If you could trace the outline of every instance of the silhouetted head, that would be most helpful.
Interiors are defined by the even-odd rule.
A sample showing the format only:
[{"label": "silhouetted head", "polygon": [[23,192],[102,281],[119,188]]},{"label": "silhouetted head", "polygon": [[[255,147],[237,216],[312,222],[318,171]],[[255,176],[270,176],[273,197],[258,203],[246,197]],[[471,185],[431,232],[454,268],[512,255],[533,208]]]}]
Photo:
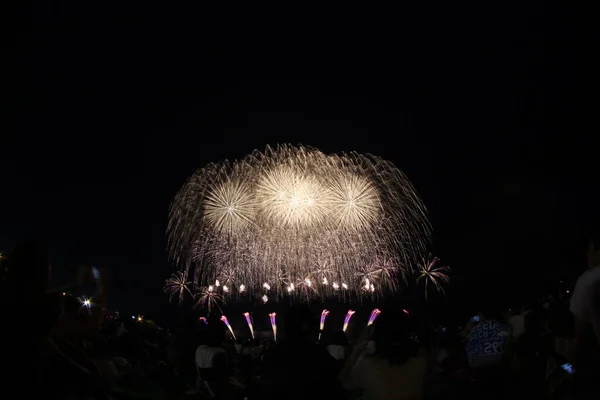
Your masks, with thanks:
[{"label": "silhouetted head", "polygon": [[333,336],[331,344],[335,345],[346,346],[349,344],[348,341],[346,334],[342,331],[338,331]]},{"label": "silhouetted head", "polygon": [[[50,265],[47,247],[35,242],[24,242],[17,245],[8,256],[5,262],[6,271],[5,278],[0,289],[4,315],[9,320],[13,318],[18,319],[22,331],[29,331],[40,337],[46,334],[54,325],[61,311],[61,296],[57,293],[49,294],[48,290],[50,283]],[[35,309],[36,318],[30,318],[31,311]]]},{"label": "silhouetted head", "polygon": [[287,340],[295,342],[307,342],[313,340],[318,330],[318,321],[307,306],[303,305],[296,305],[289,308],[289,309],[285,315],[284,322],[284,326],[285,336]]},{"label": "silhouetted head", "polygon": [[50,285],[50,267],[49,256],[47,248],[42,244],[30,241],[18,244],[11,252],[6,262],[7,274],[7,284],[12,293],[18,296],[22,296],[25,301],[38,300],[45,295]]},{"label": "silhouetted head", "polygon": [[488,320],[500,322],[504,321],[503,310],[502,303],[498,301],[498,297],[496,295],[493,290],[490,293],[484,294],[478,299],[479,317],[484,320]]},{"label": "silhouetted head", "polygon": [[123,325],[124,329],[131,333],[136,332],[139,330],[139,324],[136,323],[134,319],[125,318],[123,321]]},{"label": "silhouetted head", "polygon": [[402,365],[411,358],[417,355],[419,346],[417,342],[411,338],[411,328],[409,318],[402,310],[396,309],[384,309],[375,321],[373,334],[371,338],[375,343],[375,351],[374,356],[378,356],[384,358],[393,365]]},{"label": "silhouetted head", "polygon": [[208,346],[215,347],[221,346],[225,339],[225,332],[226,326],[219,318],[215,317],[208,319],[205,334],[205,342]]},{"label": "silhouetted head", "polygon": [[82,307],[81,303],[76,297],[72,296],[64,296],[62,299],[63,309],[66,314],[71,315],[75,315],[79,313],[81,311]]}]

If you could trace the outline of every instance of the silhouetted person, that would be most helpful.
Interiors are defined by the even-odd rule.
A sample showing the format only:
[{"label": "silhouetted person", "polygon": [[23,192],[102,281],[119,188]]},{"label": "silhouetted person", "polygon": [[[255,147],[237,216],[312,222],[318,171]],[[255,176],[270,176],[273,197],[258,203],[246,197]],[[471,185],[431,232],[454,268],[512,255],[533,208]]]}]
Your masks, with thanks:
[{"label": "silhouetted person", "polygon": [[388,399],[422,399],[427,363],[427,355],[416,340],[411,337],[408,318],[404,312],[391,309],[384,309],[373,325],[366,327],[339,375],[339,378],[345,389],[350,390],[360,389],[364,391],[364,398],[369,400]]},{"label": "silhouetted person", "polygon": [[2,291],[2,317],[11,322],[3,332],[2,346],[9,346],[3,350],[3,354],[16,354],[12,359],[12,365],[6,371],[10,374],[4,376],[7,382],[29,382],[27,395],[43,394],[45,398],[58,398],[64,395],[66,389],[74,379],[81,378],[76,374],[81,370],[79,365],[71,362],[53,342],[50,338],[52,330],[61,312],[61,298],[59,293],[50,293],[50,265],[48,251],[44,245],[31,241],[18,244],[8,256]]},{"label": "silhouetted person", "polygon": [[6,271],[3,277],[1,292],[2,300],[2,318],[6,321],[11,321],[2,330],[2,338],[3,354],[17,354],[12,360],[14,364],[6,371],[16,376],[11,377],[5,375],[6,382],[17,382],[11,378],[19,380],[32,378],[42,383],[41,359],[47,344],[46,339],[60,311],[60,297],[48,295],[47,291],[50,284],[50,264],[47,250],[44,246],[34,242],[25,242],[16,246],[8,256],[5,262]]},{"label": "silhouetted person", "polygon": [[349,344],[346,334],[342,331],[337,331],[334,335],[330,344],[327,348],[328,353],[339,362],[343,362],[346,358],[348,354]]},{"label": "silhouetted person", "polygon": [[[48,290],[50,283],[50,263],[47,248],[35,242],[25,242],[15,246],[5,262],[7,268],[2,287],[3,316],[12,319],[21,329],[17,330],[18,335],[28,334],[43,335],[48,332],[60,312],[60,296],[54,295],[49,295]],[[31,318],[31,312],[35,312],[36,318]]]},{"label": "silhouetted person", "polygon": [[208,321],[204,342],[195,350],[195,361],[199,376],[198,386],[201,390],[203,385],[212,398],[220,399],[225,397],[228,390],[228,381],[230,376],[228,355],[223,347],[223,343],[225,339],[225,326],[217,317]]},{"label": "silhouetted person", "polygon": [[264,354],[261,378],[264,399],[325,399],[330,400],[335,398],[339,386],[336,379],[336,363],[334,358],[330,356],[324,347],[316,344],[319,323],[308,307],[300,305],[291,307],[284,317],[284,340]]},{"label": "silhouetted person", "polygon": [[578,398],[596,398],[600,389],[600,235],[595,235],[590,241],[588,249],[588,269],[577,281],[570,303],[570,309],[575,319],[575,336],[573,353],[573,361],[575,384]]},{"label": "silhouetted person", "polygon": [[504,323],[504,318],[495,298],[488,296],[480,300],[480,312],[478,316],[478,321],[469,333],[466,346],[467,356],[470,367],[474,375],[475,387],[479,396],[494,398],[502,398],[506,380],[505,350],[510,338],[510,327]]},{"label": "silhouetted person", "polygon": [[[2,285],[2,316],[11,322],[11,329],[3,329],[3,334],[9,336],[2,341],[4,346],[11,346],[10,354],[18,348],[19,355],[13,359],[11,371],[16,377],[4,376],[8,383],[29,380],[28,394],[35,395],[35,391],[42,391],[44,398],[64,398],[66,393],[81,390],[92,390],[97,398],[105,396],[99,386],[100,378],[94,365],[77,346],[83,335],[98,329],[103,307],[93,307],[90,318],[75,318],[67,313],[62,312],[62,291],[49,291],[51,282],[50,277],[51,270],[48,251],[45,246],[35,242],[25,242],[16,246],[9,255],[6,266],[7,270]],[[103,306],[106,292],[100,282],[98,301]],[[80,276],[91,275],[91,268],[80,268]],[[60,339],[60,344],[53,339]]]}]

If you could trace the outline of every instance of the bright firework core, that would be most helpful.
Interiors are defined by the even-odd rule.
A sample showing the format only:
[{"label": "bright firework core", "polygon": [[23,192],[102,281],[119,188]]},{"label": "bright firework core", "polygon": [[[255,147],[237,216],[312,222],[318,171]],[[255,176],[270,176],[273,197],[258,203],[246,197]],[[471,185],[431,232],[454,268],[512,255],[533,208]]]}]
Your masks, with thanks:
[{"label": "bright firework core", "polygon": [[406,176],[391,163],[374,156],[356,154],[326,155],[314,148],[285,146],[267,147],[264,153],[256,151],[241,160],[211,164],[197,171],[180,190],[171,208],[168,233],[172,258],[199,284],[206,287],[218,281],[232,289],[227,295],[234,295],[246,291],[273,299],[283,295],[314,297],[376,296],[395,289],[397,281],[418,263],[426,252],[430,231],[424,206]]}]

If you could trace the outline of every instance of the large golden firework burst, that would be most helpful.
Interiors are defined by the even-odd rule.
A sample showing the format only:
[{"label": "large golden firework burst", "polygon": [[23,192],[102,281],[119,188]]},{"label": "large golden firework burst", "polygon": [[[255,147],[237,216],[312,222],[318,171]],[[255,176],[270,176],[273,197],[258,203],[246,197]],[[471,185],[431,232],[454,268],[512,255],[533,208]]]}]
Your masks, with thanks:
[{"label": "large golden firework burst", "polygon": [[396,282],[415,266],[426,252],[430,234],[430,227],[423,204],[406,176],[391,163],[375,156],[353,153],[337,155],[327,155],[316,149],[300,146],[280,145],[262,152],[256,151],[240,160],[209,165],[195,172],[178,193],[171,207],[168,230],[169,248],[173,261],[191,276],[198,285],[210,285],[217,281],[227,282],[227,296],[248,292],[275,298],[284,295],[314,297],[351,296],[376,296],[395,289]]}]

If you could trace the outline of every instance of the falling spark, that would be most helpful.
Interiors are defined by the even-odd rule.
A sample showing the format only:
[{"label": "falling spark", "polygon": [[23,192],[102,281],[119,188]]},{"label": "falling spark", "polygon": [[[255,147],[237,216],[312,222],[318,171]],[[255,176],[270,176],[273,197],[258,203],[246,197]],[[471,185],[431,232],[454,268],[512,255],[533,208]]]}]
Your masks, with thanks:
[{"label": "falling spark", "polygon": [[369,318],[367,326],[372,325],[375,320],[381,312],[379,309],[376,308],[372,310],[372,311]]},{"label": "falling spark", "polygon": [[425,280],[425,299],[428,299],[428,285],[429,283],[433,284],[437,291],[443,294],[445,293],[443,285],[448,284],[450,280],[447,274],[450,270],[450,268],[446,266],[438,266],[437,264],[440,259],[429,254],[427,260],[424,259],[421,267],[420,274],[417,279],[417,283],[421,280]]},{"label": "falling spark", "polygon": [[274,312],[269,314],[270,321],[274,337],[274,340],[277,341],[277,332],[276,317],[276,313]]},{"label": "falling spark", "polygon": [[253,339],[255,338],[254,333],[253,326],[250,314],[249,312],[246,312],[242,314],[245,318],[247,323]]},{"label": "falling spark", "polygon": [[208,324],[206,317],[199,317],[199,320],[205,324]]},{"label": "falling spark", "polygon": [[265,305],[267,303],[269,299],[267,295],[266,294],[262,296],[261,299]]},{"label": "falling spark", "polygon": [[222,288],[224,293],[228,293],[229,291],[229,290],[228,286],[224,285],[223,286]]},{"label": "falling spark", "polygon": [[234,339],[234,340],[238,340],[237,339],[229,322],[226,316],[224,315],[222,315],[220,319],[221,319],[221,321],[225,323],[225,324],[229,330],[231,334]]},{"label": "falling spark", "polygon": [[[179,266],[190,267],[190,280],[201,286],[225,284],[235,293],[264,293],[266,284],[280,296],[280,291],[292,297],[378,297],[394,291],[397,280],[408,272],[420,261],[429,243],[430,227],[424,206],[407,177],[391,163],[375,156],[356,154],[327,155],[314,148],[281,145],[261,152],[256,151],[241,160],[211,164],[197,171],[178,192],[171,207],[167,232],[171,259]],[[358,273],[369,266],[370,285],[365,291]],[[304,282],[302,291],[295,291],[292,283]]]},{"label": "falling spark", "polygon": [[351,318],[355,313],[356,312],[350,309],[347,313],[344,320],[343,327],[343,331],[346,332],[349,322]]},{"label": "falling spark", "polygon": [[270,286],[269,284],[265,282],[263,285],[263,288],[268,291],[269,291],[271,287]]}]

